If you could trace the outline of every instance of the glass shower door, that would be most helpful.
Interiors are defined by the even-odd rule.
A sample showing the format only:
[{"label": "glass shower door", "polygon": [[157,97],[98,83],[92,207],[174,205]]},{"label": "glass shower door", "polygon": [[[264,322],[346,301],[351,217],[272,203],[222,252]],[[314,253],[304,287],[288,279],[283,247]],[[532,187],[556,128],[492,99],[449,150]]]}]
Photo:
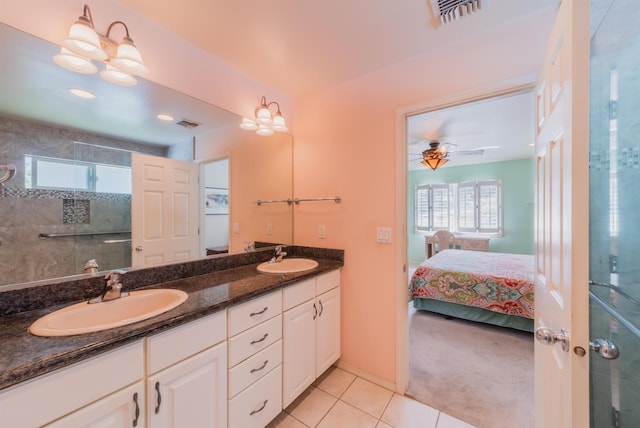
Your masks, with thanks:
[{"label": "glass shower door", "polygon": [[590,385],[591,427],[603,428],[614,427],[640,427],[640,312],[640,26],[640,8],[637,0],[591,0],[590,119],[590,334],[593,352],[590,357]]}]

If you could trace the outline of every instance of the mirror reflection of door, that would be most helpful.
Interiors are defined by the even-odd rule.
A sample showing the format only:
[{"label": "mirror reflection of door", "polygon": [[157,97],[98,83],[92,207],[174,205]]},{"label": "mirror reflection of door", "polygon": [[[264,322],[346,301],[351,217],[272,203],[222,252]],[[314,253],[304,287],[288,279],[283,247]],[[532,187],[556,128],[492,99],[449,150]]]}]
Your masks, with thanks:
[{"label": "mirror reflection of door", "polygon": [[228,252],[229,237],[229,194],[229,158],[224,158],[218,160],[202,164],[201,173],[201,182],[204,186],[204,203],[202,208],[204,216],[202,224],[201,237],[204,248],[207,255],[220,254]]},{"label": "mirror reflection of door", "polygon": [[183,261],[199,257],[199,207],[198,164],[189,162],[134,153],[132,157],[132,264],[137,267],[177,261]]}]

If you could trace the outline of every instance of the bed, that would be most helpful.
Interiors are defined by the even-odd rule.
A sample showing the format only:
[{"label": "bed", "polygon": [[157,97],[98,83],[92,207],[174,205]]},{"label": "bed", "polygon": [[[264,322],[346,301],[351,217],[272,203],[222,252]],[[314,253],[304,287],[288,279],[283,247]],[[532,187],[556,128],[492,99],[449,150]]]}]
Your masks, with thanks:
[{"label": "bed", "polygon": [[409,295],[416,309],[425,310],[459,318],[527,331],[533,331],[534,299],[533,271],[534,265],[533,256],[529,255],[497,253],[452,249],[448,249],[440,252],[420,264],[412,275],[409,287]]}]

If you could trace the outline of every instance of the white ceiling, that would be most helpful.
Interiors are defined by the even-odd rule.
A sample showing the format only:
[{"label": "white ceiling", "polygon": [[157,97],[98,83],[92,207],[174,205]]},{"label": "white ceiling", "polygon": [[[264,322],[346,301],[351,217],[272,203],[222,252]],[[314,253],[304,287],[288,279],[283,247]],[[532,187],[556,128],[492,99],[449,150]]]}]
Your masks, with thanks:
[{"label": "white ceiling", "polygon": [[295,98],[372,72],[417,55],[436,50],[466,38],[523,18],[540,19],[542,33],[530,35],[542,43],[546,43],[549,17],[554,15],[559,0],[482,0],[486,6],[482,11],[441,27],[437,25],[429,0],[189,0],[159,2],[154,0],[119,0],[126,6],[270,87]]}]

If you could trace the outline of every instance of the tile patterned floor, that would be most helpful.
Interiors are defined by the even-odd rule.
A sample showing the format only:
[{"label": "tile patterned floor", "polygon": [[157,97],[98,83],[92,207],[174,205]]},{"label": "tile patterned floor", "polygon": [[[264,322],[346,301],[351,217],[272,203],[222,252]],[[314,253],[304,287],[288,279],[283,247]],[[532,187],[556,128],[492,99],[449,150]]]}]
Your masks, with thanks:
[{"label": "tile patterned floor", "polygon": [[473,426],[416,401],[393,392],[336,367],[332,367],[277,417],[266,428],[466,428],[474,428]]}]

